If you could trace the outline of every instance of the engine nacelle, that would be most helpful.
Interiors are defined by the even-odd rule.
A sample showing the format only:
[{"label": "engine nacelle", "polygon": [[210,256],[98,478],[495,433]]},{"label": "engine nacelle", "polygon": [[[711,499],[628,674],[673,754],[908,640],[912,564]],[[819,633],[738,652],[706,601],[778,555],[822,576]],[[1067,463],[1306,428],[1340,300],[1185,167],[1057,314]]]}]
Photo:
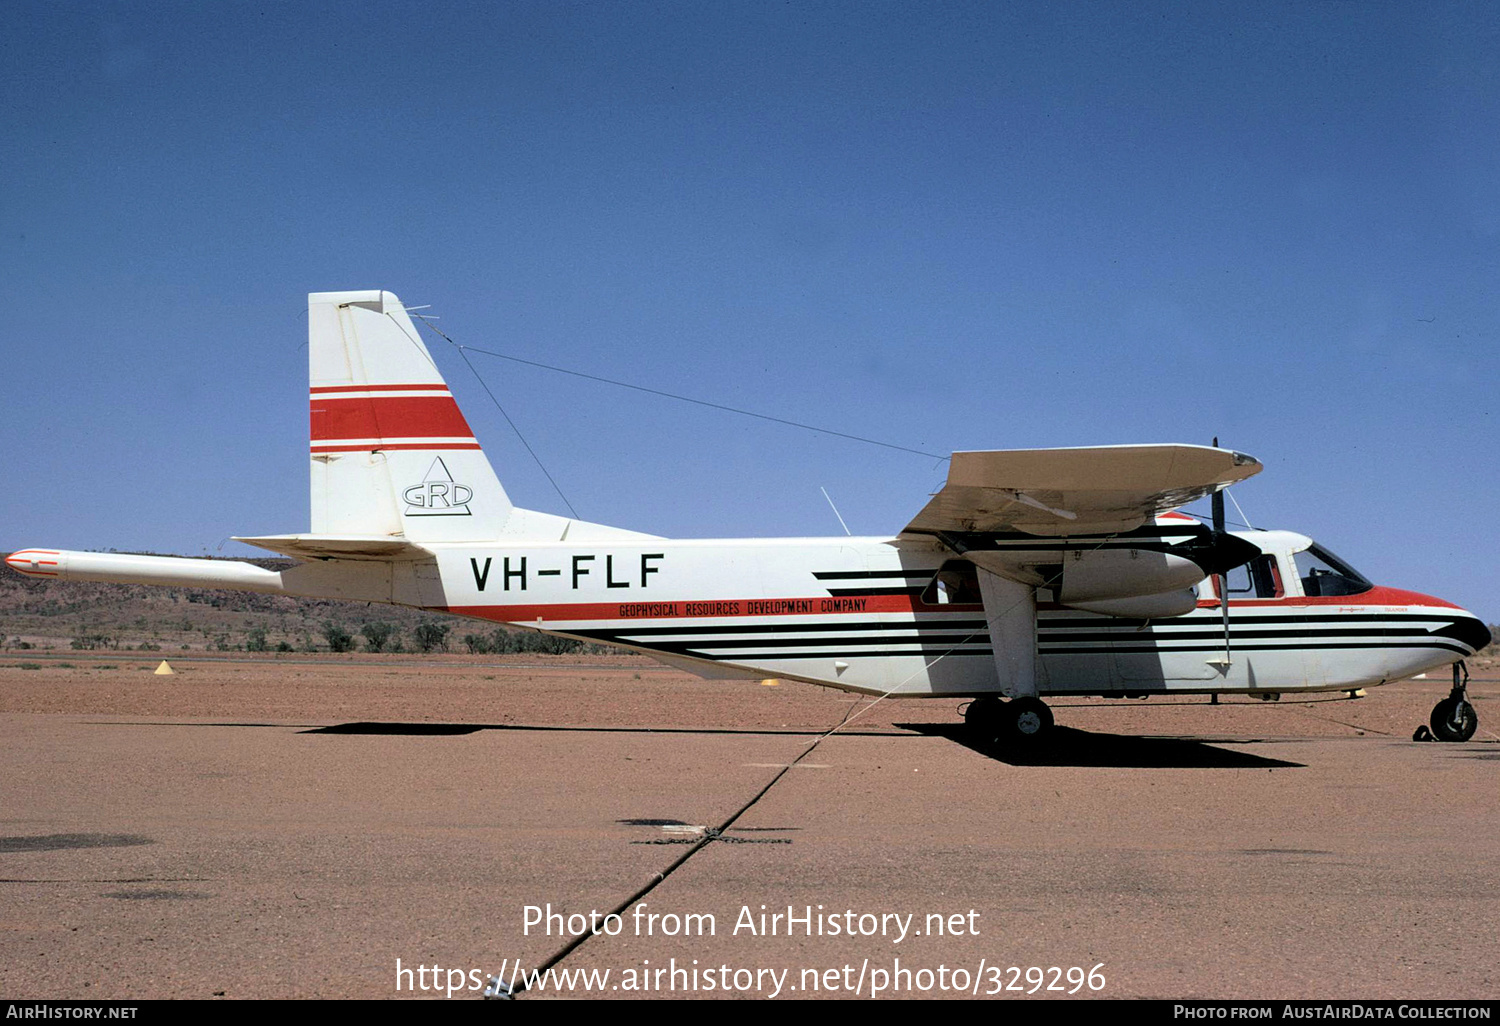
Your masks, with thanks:
[{"label": "engine nacelle", "polygon": [[1182,555],[1143,548],[1080,548],[1057,551],[1015,549],[999,550],[972,550],[965,553],[966,558],[998,575],[1035,586],[1051,588],[1058,603],[1076,607],[1080,604],[1156,596],[1191,588],[1206,576],[1203,566]]},{"label": "engine nacelle", "polygon": [[1069,608],[1117,617],[1146,620],[1176,617],[1189,613],[1197,607],[1197,592],[1192,587],[1180,590],[1145,596],[1092,602],[1079,602],[1067,603]]}]

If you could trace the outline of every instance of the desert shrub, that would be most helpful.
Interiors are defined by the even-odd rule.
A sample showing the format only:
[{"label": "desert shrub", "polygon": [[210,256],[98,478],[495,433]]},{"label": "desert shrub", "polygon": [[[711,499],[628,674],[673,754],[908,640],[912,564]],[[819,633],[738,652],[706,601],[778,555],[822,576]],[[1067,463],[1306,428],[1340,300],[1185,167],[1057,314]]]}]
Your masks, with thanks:
[{"label": "desert shrub", "polygon": [[417,646],[424,653],[429,653],[435,649],[440,650],[446,650],[446,637],[450,627],[446,624],[442,624],[428,621],[418,624],[414,631],[414,635]]},{"label": "desert shrub", "polygon": [[527,630],[512,630],[500,628],[492,632],[487,642],[487,652],[499,654],[520,653],[553,654],[565,654],[589,651],[599,651],[598,647],[574,640]]},{"label": "desert shrub", "polygon": [[355,638],[341,624],[333,620],[326,620],[323,626],[322,632],[331,652],[342,653],[352,651],[355,646]]},{"label": "desert shrub", "polygon": [[364,624],[360,629],[366,640],[366,651],[378,653],[385,650],[395,632],[394,626],[388,622],[378,621]]}]

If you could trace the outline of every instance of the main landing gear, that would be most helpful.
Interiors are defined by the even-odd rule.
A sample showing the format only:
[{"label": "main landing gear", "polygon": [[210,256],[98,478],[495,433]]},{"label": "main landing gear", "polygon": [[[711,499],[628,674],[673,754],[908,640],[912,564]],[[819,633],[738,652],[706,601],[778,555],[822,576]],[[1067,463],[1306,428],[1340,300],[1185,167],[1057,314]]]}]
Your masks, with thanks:
[{"label": "main landing gear", "polygon": [[965,724],[974,736],[983,743],[1003,746],[1034,745],[1045,739],[1052,731],[1054,722],[1050,709],[1039,699],[1033,696],[1020,697],[1007,702],[991,696],[973,698],[964,712]]},{"label": "main landing gear", "polygon": [[[1437,741],[1462,742],[1469,740],[1477,729],[1477,713],[1467,698],[1466,687],[1469,677],[1465,663],[1461,660],[1453,665],[1453,686],[1448,697],[1435,705],[1430,718],[1431,734]],[[1425,732],[1419,727],[1419,734]]]}]

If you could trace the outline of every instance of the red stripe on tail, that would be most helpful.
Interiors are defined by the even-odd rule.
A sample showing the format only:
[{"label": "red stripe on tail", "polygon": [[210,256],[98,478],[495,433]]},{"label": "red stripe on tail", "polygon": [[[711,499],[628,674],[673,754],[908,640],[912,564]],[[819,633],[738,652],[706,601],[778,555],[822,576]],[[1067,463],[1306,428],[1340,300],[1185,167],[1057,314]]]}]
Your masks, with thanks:
[{"label": "red stripe on tail", "polygon": [[355,398],[313,398],[310,407],[310,436],[313,443],[361,438],[453,438],[472,437],[473,433],[452,396],[406,397],[374,397]]}]

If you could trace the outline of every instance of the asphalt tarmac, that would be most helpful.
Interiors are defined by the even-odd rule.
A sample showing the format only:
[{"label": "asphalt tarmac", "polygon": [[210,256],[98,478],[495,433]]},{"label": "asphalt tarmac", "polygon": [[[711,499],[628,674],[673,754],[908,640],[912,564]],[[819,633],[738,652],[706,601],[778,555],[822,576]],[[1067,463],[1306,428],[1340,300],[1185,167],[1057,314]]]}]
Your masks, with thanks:
[{"label": "asphalt tarmac", "polygon": [[[502,972],[527,1001],[547,997],[986,996],[995,1001],[1052,997],[1489,999],[1500,995],[1500,820],[1495,793],[1500,771],[1500,673],[1482,664],[1471,687],[1481,730],[1469,744],[1413,743],[1411,733],[1448,689],[1445,680],[1401,682],[1355,700],[1265,703],[1250,700],[1054,701],[1060,731],[1052,748],[1028,757],[967,744],[953,701],[879,702],[793,684],[705,682],[642,660],[413,660],[182,662],[175,676],[153,676],[156,661],[118,652],[101,659],[0,658],[0,994],[12,999],[395,997],[473,999],[488,976]],[[528,985],[529,971],[550,964],[555,973]],[[852,711],[852,723],[817,741]]]}]

